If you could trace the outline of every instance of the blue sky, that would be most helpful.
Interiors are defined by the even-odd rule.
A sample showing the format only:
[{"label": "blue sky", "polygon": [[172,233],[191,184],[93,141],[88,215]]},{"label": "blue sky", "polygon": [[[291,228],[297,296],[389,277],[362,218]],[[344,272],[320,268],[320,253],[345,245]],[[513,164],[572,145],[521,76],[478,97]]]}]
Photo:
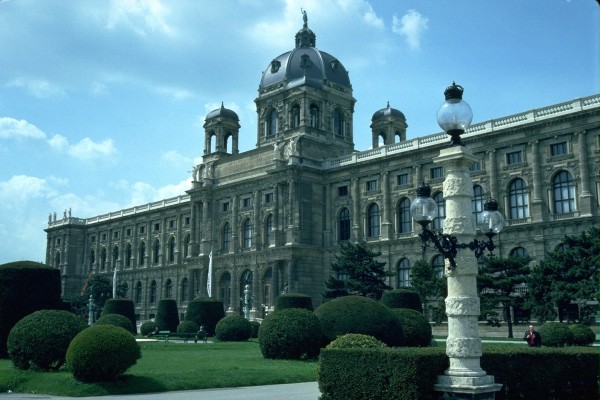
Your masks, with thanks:
[{"label": "blue sky", "polygon": [[240,116],[240,151],[253,149],[256,142],[256,112],[254,103],[262,72],[273,58],[293,48],[295,34],[302,26],[301,7],[308,12],[308,25],[317,35],[316,47],[337,57],[350,72],[356,103],[354,118],[355,149],[369,149],[371,115],[389,103],[407,116],[409,139],[439,132],[434,115],[443,100],[443,91],[453,80],[465,87],[464,99],[472,106],[475,123],[598,93],[599,8],[595,0],[368,0],[223,0],[132,0],[128,1],[0,0],[0,263],[25,259],[45,261],[45,236],[48,214],[71,208],[73,216],[84,218],[182,194],[189,188],[190,168],[202,160],[204,116],[222,103]]}]

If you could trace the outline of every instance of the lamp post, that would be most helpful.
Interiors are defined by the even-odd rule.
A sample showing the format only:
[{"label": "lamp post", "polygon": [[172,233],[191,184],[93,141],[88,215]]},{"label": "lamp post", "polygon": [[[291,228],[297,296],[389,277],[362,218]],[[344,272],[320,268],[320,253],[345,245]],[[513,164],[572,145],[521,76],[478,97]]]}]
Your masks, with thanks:
[{"label": "lamp post", "polygon": [[495,398],[495,392],[501,389],[501,385],[494,383],[494,377],[488,374],[480,368],[481,346],[478,329],[478,318],[480,314],[480,305],[477,289],[476,279],[478,268],[476,257],[482,255],[486,249],[491,252],[495,246],[492,239],[503,227],[503,218],[497,211],[497,203],[492,201],[487,202],[487,209],[481,215],[480,221],[484,224],[484,232],[488,238],[487,242],[475,240],[475,225],[472,212],[472,203],[473,189],[468,166],[478,159],[462,143],[460,137],[472,120],[472,112],[470,107],[462,98],[463,88],[454,83],[444,91],[446,100],[439,109],[437,115],[438,123],[451,138],[451,146],[440,151],[440,155],[433,160],[434,163],[442,165],[446,175],[443,185],[446,212],[443,233],[429,231],[427,226],[436,217],[437,205],[429,196],[432,190],[424,183],[417,191],[418,196],[411,205],[411,212],[414,218],[423,228],[420,236],[425,247],[431,242],[445,258],[448,292],[448,296],[445,300],[448,323],[448,334],[446,349],[450,365],[443,375],[439,376],[434,388],[443,394],[444,399],[471,399],[486,400]]}]

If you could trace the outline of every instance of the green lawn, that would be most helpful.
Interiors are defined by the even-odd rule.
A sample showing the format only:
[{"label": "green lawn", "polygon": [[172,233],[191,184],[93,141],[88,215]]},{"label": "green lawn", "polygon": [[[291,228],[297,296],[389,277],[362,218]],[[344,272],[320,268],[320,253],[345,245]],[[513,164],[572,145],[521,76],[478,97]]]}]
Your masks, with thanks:
[{"label": "green lawn", "polygon": [[68,371],[45,372],[22,371],[13,367],[12,362],[6,359],[0,360],[0,392],[41,393],[62,396],[96,396],[114,394],[127,394],[225,387],[231,387],[316,381],[316,361],[267,360],[263,358],[257,340],[245,342],[219,342],[204,344],[184,343],[145,342],[140,344],[142,351],[142,358],[117,381],[108,383],[87,384],[76,381]]}]

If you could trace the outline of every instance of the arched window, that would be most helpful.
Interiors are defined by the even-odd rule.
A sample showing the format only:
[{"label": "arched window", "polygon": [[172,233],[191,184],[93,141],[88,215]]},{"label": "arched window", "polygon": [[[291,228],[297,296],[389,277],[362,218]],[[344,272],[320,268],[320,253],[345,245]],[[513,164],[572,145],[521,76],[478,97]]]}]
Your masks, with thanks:
[{"label": "arched window", "polygon": [[275,135],[277,132],[277,113],[275,109],[271,109],[269,112],[268,116],[267,127],[267,135]]},{"label": "arched window", "polygon": [[139,280],[136,284],[135,288],[134,299],[135,303],[139,305],[142,301],[142,284]]},{"label": "arched window", "polygon": [[398,233],[407,233],[412,231],[412,218],[410,212],[411,201],[407,198],[403,198],[398,204],[397,214],[398,216]]},{"label": "arched window", "polygon": [[526,249],[522,247],[516,247],[510,251],[509,255],[512,257],[525,257],[528,255]]},{"label": "arched window", "polygon": [[150,285],[150,293],[149,300],[151,304],[152,304],[156,303],[157,299],[157,284],[155,280],[153,280]]},{"label": "arched window", "polygon": [[154,242],[153,247],[153,262],[154,264],[158,264],[159,263],[160,249],[160,242],[157,238]]},{"label": "arched window", "polygon": [[335,109],[334,112],[333,125],[334,134],[342,136],[344,133],[344,119],[342,111],[339,109]]},{"label": "arched window", "polygon": [[132,252],[132,247],[130,243],[128,243],[126,247],[126,256],[125,263],[126,267],[130,267],[131,266]]},{"label": "arched window", "polygon": [[223,227],[222,236],[222,250],[226,252],[229,251],[230,247],[231,237],[231,227],[230,225],[227,221]]},{"label": "arched window", "polygon": [[96,261],[95,258],[95,252],[96,251],[92,250],[90,252],[90,265],[93,269],[93,267]]},{"label": "arched window", "polygon": [[300,109],[299,105],[296,104],[292,106],[290,114],[290,124],[291,128],[295,128],[299,126],[300,124]]},{"label": "arched window", "polygon": [[313,103],[313,104],[310,105],[310,126],[314,128],[318,128],[319,126],[320,115],[319,111],[319,107]]},{"label": "arched window", "polygon": [[479,220],[479,216],[483,210],[484,196],[483,188],[479,185],[473,185],[472,212],[476,222]]},{"label": "arched window", "polygon": [[226,271],[221,277],[219,284],[219,298],[223,303],[225,309],[229,308],[231,301],[231,275]]},{"label": "arched window", "polygon": [[523,180],[519,178],[517,178],[510,183],[509,188],[509,201],[510,219],[523,219],[529,217],[529,212],[528,205],[529,201],[528,192]]},{"label": "arched window", "polygon": [[128,294],[129,287],[128,289],[128,285],[125,281],[121,286],[122,291],[123,295],[124,298],[128,298],[129,292]]},{"label": "arched window", "polygon": [[367,237],[378,237],[380,234],[380,217],[379,208],[378,204],[374,203],[369,206],[367,213]]},{"label": "arched window", "polygon": [[54,264],[55,262],[55,267],[59,267],[60,266],[61,256],[59,251],[57,251],[55,255]]},{"label": "arched window", "polygon": [[339,234],[338,236],[340,241],[345,241],[350,240],[350,213],[348,208],[343,208],[339,213]]},{"label": "arched window", "polygon": [[273,243],[273,215],[271,214],[267,217],[265,225],[265,234],[266,244],[268,245],[272,245]]},{"label": "arched window", "polygon": [[140,244],[139,251],[139,260],[138,262],[140,266],[143,266],[145,261],[146,248],[145,243],[143,240]]},{"label": "arched window", "polygon": [[433,269],[440,277],[444,277],[445,263],[444,258],[442,255],[438,254],[433,259],[431,264]]},{"label": "arched window", "polygon": [[116,247],[113,247],[112,258],[113,267],[114,269],[117,265],[117,262],[119,258],[119,250],[118,246],[114,246]]},{"label": "arched window", "polygon": [[168,262],[174,262],[175,260],[175,252],[176,246],[175,239],[176,238],[172,237],[169,239],[168,246]]},{"label": "arched window", "polygon": [[271,297],[272,275],[272,268],[270,268],[264,273],[262,281],[263,285],[263,291],[262,295],[263,303],[266,307],[269,307],[272,302]]},{"label": "arched window", "polygon": [[434,200],[437,206],[438,210],[437,216],[433,219],[433,228],[438,230],[442,230],[444,225],[444,221],[446,216],[445,209],[445,200],[442,192],[438,192],[433,196],[433,200]]},{"label": "arched window", "polygon": [[562,171],[554,176],[553,181],[554,213],[559,214],[570,213],[575,211],[575,186],[571,174],[566,171]]},{"label": "arched window", "polygon": [[407,258],[403,258],[398,262],[397,267],[397,288],[404,287],[411,287],[410,275],[411,273],[410,262]]},{"label": "arched window", "polygon": [[165,298],[168,299],[172,298],[173,292],[172,294],[173,287],[171,279],[167,279],[166,283],[165,284]]},{"label": "arched window", "polygon": [[190,234],[189,236],[189,234],[185,236],[183,250],[183,257],[186,258],[189,256]]},{"label": "arched window", "polygon": [[107,253],[106,248],[102,248],[101,253],[101,262],[100,269],[105,271],[107,259]]},{"label": "arched window", "polygon": [[185,302],[188,301],[188,278],[186,277],[182,279],[181,283],[180,300],[181,302]]},{"label": "arched window", "polygon": [[250,218],[249,218],[244,221],[243,226],[243,247],[247,249],[252,247],[252,243],[253,229],[252,222]]}]

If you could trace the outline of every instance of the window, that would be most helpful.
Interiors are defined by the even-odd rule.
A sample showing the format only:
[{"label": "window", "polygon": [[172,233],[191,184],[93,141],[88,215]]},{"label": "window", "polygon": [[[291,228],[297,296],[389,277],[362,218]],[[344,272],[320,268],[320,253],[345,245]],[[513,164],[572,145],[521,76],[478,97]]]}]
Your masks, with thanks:
[{"label": "window", "polygon": [[378,204],[374,203],[369,206],[367,213],[367,237],[378,237],[380,234],[380,217],[379,208]]},{"label": "window", "polygon": [[154,231],[159,231],[160,229],[160,223],[155,223],[154,226]]},{"label": "window", "polygon": [[551,144],[550,147],[550,155],[553,156],[558,156],[567,154],[567,143],[565,142],[560,143]]},{"label": "window", "polygon": [[188,226],[190,225],[191,221],[191,217],[187,216],[189,217],[185,217],[184,222],[185,225]]},{"label": "window", "polygon": [[54,260],[55,264],[54,265],[55,267],[59,267],[60,265],[61,257],[60,252],[58,252],[55,254],[55,258]]},{"label": "window", "polygon": [[506,154],[506,161],[508,165],[515,164],[517,164],[523,162],[522,157],[522,152],[520,151],[514,151],[516,152],[511,152]]},{"label": "window", "polygon": [[150,293],[149,300],[150,304],[152,304],[156,303],[157,299],[157,285],[156,281],[153,280],[151,283],[150,288]]},{"label": "window", "polygon": [[338,196],[347,196],[348,194],[348,186],[342,186],[338,187]]},{"label": "window", "polygon": [[242,207],[245,208],[250,208],[252,205],[252,199],[251,197],[247,197],[247,198],[242,199]]},{"label": "window", "polygon": [[528,255],[526,249],[522,247],[516,247],[510,251],[509,255],[512,257],[525,257]]},{"label": "window", "polygon": [[174,236],[169,239],[168,246],[168,262],[174,262],[175,258],[175,254],[176,244]]},{"label": "window", "polygon": [[433,219],[433,228],[438,230],[442,230],[444,225],[445,213],[445,200],[442,192],[438,192],[437,194],[433,196],[433,200],[436,202],[438,210],[437,216]]},{"label": "window", "polygon": [[144,226],[140,226],[139,228],[139,232],[140,234],[144,234],[145,232],[145,228]]},{"label": "window", "polygon": [[311,104],[310,109],[310,126],[314,128],[318,128],[319,126],[319,109],[317,105],[313,104]]},{"label": "window", "polygon": [[119,237],[119,233],[120,232],[117,231],[113,232],[113,237],[114,239],[118,239]]},{"label": "window", "polygon": [[129,292],[129,288],[127,283],[125,282],[121,285],[122,293],[123,291],[123,296],[124,298],[128,298]]},{"label": "window", "polygon": [[181,302],[185,302],[188,301],[188,286],[189,288],[188,282],[188,278],[183,278],[181,283],[180,300]]},{"label": "window", "polygon": [[96,237],[97,236],[93,235],[91,237],[91,242],[94,243],[96,242]]},{"label": "window", "polygon": [[169,223],[169,228],[172,229],[176,228],[176,220],[170,220]]},{"label": "window", "polygon": [[172,298],[173,292],[172,294],[173,287],[171,279],[168,279],[165,284],[165,298],[170,299],[168,298]]},{"label": "window", "polygon": [[159,262],[160,250],[160,243],[158,239],[154,241],[153,248],[153,263],[156,264]]},{"label": "window", "polygon": [[404,257],[397,265],[397,288],[404,287],[411,287],[410,275],[411,274],[410,261]]},{"label": "window", "polygon": [[443,256],[439,254],[433,258],[432,263],[433,270],[437,273],[439,277],[444,277],[445,262]]},{"label": "window", "polygon": [[339,213],[338,222],[338,237],[340,241],[345,241],[350,240],[350,213],[347,208],[343,208]]},{"label": "window", "polygon": [[225,223],[224,228],[223,226],[222,241],[222,250],[225,251],[229,251],[230,247],[231,237],[231,228],[229,223]]},{"label": "window", "polygon": [[274,198],[274,194],[272,193],[266,193],[264,197],[264,201],[267,205],[268,204],[272,203]]},{"label": "window", "polygon": [[271,214],[267,217],[265,227],[265,231],[266,244],[269,245],[275,244],[273,242],[273,215]]},{"label": "window", "polygon": [[271,109],[268,116],[267,129],[267,135],[275,135],[277,131],[277,113],[275,109]]},{"label": "window", "polygon": [[118,246],[115,246],[113,249],[112,258],[113,264],[113,268],[117,267],[116,266],[116,264],[119,258],[119,250]]},{"label": "window", "polygon": [[92,265],[93,266],[96,260],[95,259],[95,252],[96,251],[92,250],[90,252],[90,265]]},{"label": "window", "polygon": [[559,214],[570,213],[575,211],[575,188],[571,174],[566,171],[560,171],[553,179],[554,213]]},{"label": "window", "polygon": [[295,128],[299,126],[300,124],[300,107],[296,104],[291,108],[290,119],[290,124],[291,128]]},{"label": "window", "polygon": [[252,222],[250,219],[246,219],[243,224],[243,247],[247,249],[252,247],[252,241],[253,229]]},{"label": "window", "polygon": [[473,172],[480,171],[481,169],[481,163],[478,161],[474,161],[469,167],[469,171]]},{"label": "window", "polygon": [[444,173],[443,172],[443,167],[435,167],[430,169],[430,178],[433,179],[439,179],[443,178]]},{"label": "window", "polygon": [[222,211],[225,212],[229,211],[229,202],[223,202],[222,205]]},{"label": "window", "polygon": [[333,124],[334,122],[333,130],[336,135],[340,135],[340,136],[344,135],[344,119],[342,111],[340,109],[336,109],[334,112]]},{"label": "window", "polygon": [[141,304],[142,296],[142,286],[141,282],[138,281],[136,284],[135,288],[135,292],[134,299],[136,304]]},{"label": "window", "polygon": [[401,175],[397,175],[397,185],[400,186],[408,185],[409,183],[409,175],[407,174],[399,174]]},{"label": "window", "polygon": [[337,272],[337,279],[341,281],[347,281],[350,277],[348,272],[344,270]]},{"label": "window", "polygon": [[479,217],[483,210],[484,196],[483,188],[479,185],[474,185],[473,189],[472,208],[473,215],[477,224],[478,220],[479,222]]},{"label": "window", "polygon": [[370,180],[366,182],[366,191],[376,191],[377,189],[377,180]]},{"label": "window", "polygon": [[104,241],[106,241],[107,236],[106,233],[103,233],[101,236],[101,240]]},{"label": "window", "polygon": [[398,216],[398,233],[407,233],[412,231],[412,218],[410,212],[411,201],[407,198],[403,198],[398,204],[398,208],[397,212]]},{"label": "window", "polygon": [[132,247],[130,243],[128,243],[126,247],[126,252],[125,265],[126,267],[130,267],[131,266],[132,252]]},{"label": "window", "polygon": [[522,179],[518,178],[513,180],[509,186],[509,199],[510,219],[523,219],[529,217],[528,204],[529,201],[528,196],[528,191]]},{"label": "window", "polygon": [[188,257],[189,253],[190,237],[189,233],[188,235],[185,236],[183,248],[183,257],[186,258]]},{"label": "window", "polygon": [[145,244],[143,241],[140,243],[139,252],[139,265],[142,266],[144,265],[144,262],[146,250]]},{"label": "window", "polygon": [[101,252],[100,269],[103,270],[106,268],[107,257],[107,253],[106,248],[102,248]]},{"label": "window", "polygon": [[126,231],[127,238],[128,236],[129,238],[132,234],[132,229],[130,228],[129,227]]}]

